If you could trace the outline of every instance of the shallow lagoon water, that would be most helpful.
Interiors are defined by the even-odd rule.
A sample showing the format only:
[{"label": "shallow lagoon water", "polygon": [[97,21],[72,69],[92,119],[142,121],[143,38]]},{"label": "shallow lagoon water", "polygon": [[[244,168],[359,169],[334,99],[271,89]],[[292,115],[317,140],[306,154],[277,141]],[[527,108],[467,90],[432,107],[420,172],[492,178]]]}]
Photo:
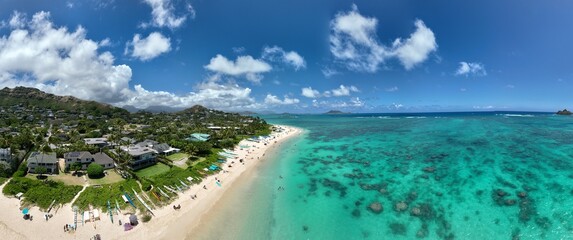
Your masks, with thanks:
[{"label": "shallow lagoon water", "polygon": [[[293,125],[308,130],[301,138],[291,140],[258,167],[256,176],[232,190],[210,218],[203,223],[202,231],[189,235],[196,239],[573,239],[573,118],[548,114],[484,113],[458,113],[452,114],[386,115],[382,114],[263,116],[270,123]],[[378,213],[371,210],[369,205],[379,203],[383,209]]]}]

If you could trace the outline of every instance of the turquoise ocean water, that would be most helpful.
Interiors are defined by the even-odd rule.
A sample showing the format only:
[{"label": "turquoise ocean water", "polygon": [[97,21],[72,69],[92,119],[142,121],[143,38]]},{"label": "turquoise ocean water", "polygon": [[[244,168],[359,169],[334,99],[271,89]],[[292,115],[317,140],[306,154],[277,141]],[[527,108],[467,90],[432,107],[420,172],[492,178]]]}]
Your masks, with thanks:
[{"label": "turquoise ocean water", "polygon": [[[290,115],[262,116],[270,123],[296,126],[307,130],[303,136],[285,143],[256,169],[256,175],[230,191],[211,216],[202,223],[198,232],[190,233],[189,239],[573,239],[573,117],[528,113],[450,113],[442,114],[389,115],[385,114],[319,115]],[[369,208],[379,204],[382,208],[381,212],[374,212]]]}]

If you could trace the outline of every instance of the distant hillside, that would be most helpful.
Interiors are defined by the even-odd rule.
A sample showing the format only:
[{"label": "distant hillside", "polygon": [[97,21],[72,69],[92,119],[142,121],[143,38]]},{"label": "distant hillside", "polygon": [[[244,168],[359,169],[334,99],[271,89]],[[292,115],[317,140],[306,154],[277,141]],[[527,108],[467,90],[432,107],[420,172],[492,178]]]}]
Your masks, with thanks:
[{"label": "distant hillside", "polygon": [[115,107],[110,105],[92,101],[83,100],[70,96],[59,96],[47,93],[34,88],[20,87],[16,87],[14,88],[5,88],[0,90],[0,106],[9,107],[16,105],[32,106],[51,109],[53,111],[61,110],[74,111],[84,111],[96,114],[106,114],[110,115],[119,114],[128,114],[127,110]]},{"label": "distant hillside", "polygon": [[190,108],[188,108],[184,110],[180,111],[180,113],[188,113],[192,114],[205,113],[209,111],[209,109],[200,105],[195,105]]},{"label": "distant hillside", "polygon": [[142,110],[135,107],[136,106],[128,105],[124,105],[122,108],[126,110],[131,113],[134,113],[139,111]]}]

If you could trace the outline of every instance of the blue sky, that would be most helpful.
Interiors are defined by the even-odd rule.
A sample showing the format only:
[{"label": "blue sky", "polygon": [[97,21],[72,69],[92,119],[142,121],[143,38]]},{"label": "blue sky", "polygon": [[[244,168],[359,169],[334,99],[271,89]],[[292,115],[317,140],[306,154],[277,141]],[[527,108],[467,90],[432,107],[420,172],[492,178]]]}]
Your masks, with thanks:
[{"label": "blue sky", "polygon": [[566,1],[523,2],[519,1],[336,1],[262,0],[240,1],[205,0],[141,0],[137,1],[101,0],[32,1],[24,0],[7,0],[0,2],[0,87],[31,86],[48,92],[110,103],[118,106],[131,105],[142,108],[160,105],[176,107],[188,107],[199,104],[218,109],[235,111],[322,112],[333,109],[355,112],[514,110],[552,111],[565,107],[573,108],[573,32],[569,26],[573,21],[573,3]]}]

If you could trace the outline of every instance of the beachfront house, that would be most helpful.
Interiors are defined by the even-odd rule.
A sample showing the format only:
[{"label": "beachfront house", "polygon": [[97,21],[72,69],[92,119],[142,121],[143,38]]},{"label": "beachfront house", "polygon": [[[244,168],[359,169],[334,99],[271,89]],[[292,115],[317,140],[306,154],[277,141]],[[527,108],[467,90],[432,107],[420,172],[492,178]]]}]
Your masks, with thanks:
[{"label": "beachfront house", "polygon": [[196,133],[192,133],[190,137],[186,138],[186,140],[191,141],[204,141],[202,142],[209,140],[210,136],[209,134]]},{"label": "beachfront house", "polygon": [[81,170],[87,170],[89,164],[94,163],[101,165],[105,169],[109,169],[114,167],[114,161],[106,154],[102,152],[94,154],[92,154],[86,151],[80,152],[70,152],[64,154],[65,164],[66,169],[70,169],[71,166],[75,163],[80,163],[82,166]]},{"label": "beachfront house", "polygon": [[150,148],[158,154],[167,155],[174,153],[176,153],[180,151],[180,149],[174,148],[173,148],[166,143],[160,143],[156,141],[150,140],[145,140],[141,142],[136,144],[136,146]]},{"label": "beachfront house", "polygon": [[86,145],[90,145],[95,146],[101,148],[105,147],[109,145],[108,139],[106,138],[84,138],[84,141]]},{"label": "beachfront house", "polygon": [[12,159],[11,150],[10,148],[0,148],[0,161],[5,161],[3,162],[11,163]]},{"label": "beachfront house", "polygon": [[100,165],[105,169],[110,169],[115,167],[113,159],[106,154],[102,152],[98,152],[98,153],[93,154],[94,161],[95,163]]},{"label": "beachfront house", "polygon": [[32,152],[29,157],[27,161],[28,172],[31,173],[36,173],[36,168],[39,167],[43,167],[47,170],[46,173],[51,174],[58,174],[58,161],[56,157],[56,153],[54,152],[48,153]]},{"label": "beachfront house", "polygon": [[122,150],[126,152],[130,155],[131,159],[129,161],[129,167],[133,170],[135,170],[147,167],[155,164],[156,162],[156,153],[152,148],[139,146],[135,145],[137,146],[132,146],[123,148]]},{"label": "beachfront house", "polygon": [[68,169],[74,164],[78,163],[82,165],[81,170],[86,170],[89,164],[95,161],[91,153],[90,153],[86,151],[83,151],[79,152],[69,152],[64,154],[65,164],[65,168]]}]

